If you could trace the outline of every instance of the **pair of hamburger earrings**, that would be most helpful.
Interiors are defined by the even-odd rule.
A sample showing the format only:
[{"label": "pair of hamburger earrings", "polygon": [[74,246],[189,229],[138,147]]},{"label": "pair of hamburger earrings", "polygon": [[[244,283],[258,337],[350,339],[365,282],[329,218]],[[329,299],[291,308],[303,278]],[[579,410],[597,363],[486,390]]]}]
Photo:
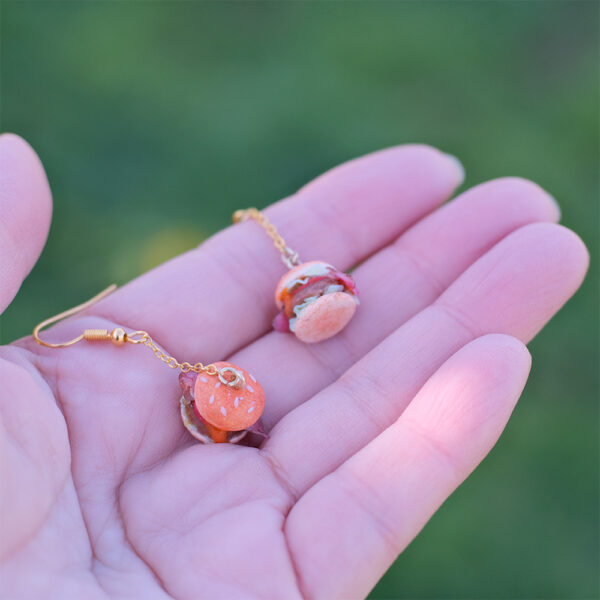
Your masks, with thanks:
[{"label": "pair of hamburger earrings", "polygon": [[[88,301],[41,322],[33,329],[33,338],[40,345],[52,348],[64,348],[82,341],[96,342],[107,341],[119,347],[128,344],[141,344],[151,349],[155,356],[171,368],[180,370],[179,381],[182,392],[179,404],[182,423],[194,438],[204,443],[236,443],[243,440],[249,445],[258,445],[266,436],[260,419],[265,405],[265,395],[261,386],[251,373],[229,362],[216,362],[211,364],[180,362],[160,349],[146,331],[126,332],[121,326],[109,331],[105,329],[88,329],[72,340],[60,343],[46,342],[39,337],[40,331],[50,325],[82,311],[114,291],[117,287],[113,285]],[[313,343],[325,340],[339,333],[352,318],[359,303],[357,290],[353,278],[322,261],[299,262],[298,253],[289,248],[273,224],[256,207],[236,211],[233,216],[234,223],[254,219],[272,240],[289,272],[283,276],[276,287],[275,301],[279,311],[272,324],[276,331],[294,334],[302,342]]]}]

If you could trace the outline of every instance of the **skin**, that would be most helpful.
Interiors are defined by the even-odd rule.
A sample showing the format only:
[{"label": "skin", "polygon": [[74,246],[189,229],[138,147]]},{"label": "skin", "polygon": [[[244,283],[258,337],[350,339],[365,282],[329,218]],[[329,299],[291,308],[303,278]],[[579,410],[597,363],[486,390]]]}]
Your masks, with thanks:
[{"label": "skin", "polygon": [[[270,331],[273,287],[283,273],[279,258],[261,229],[252,221],[226,229],[199,247],[136,279],[90,309],[46,331],[46,340],[63,341],[90,327],[143,329],[180,361],[228,360],[251,371],[264,386],[267,402],[263,421],[272,435],[260,450],[229,445],[200,446],[184,431],[179,419],[177,376],[142,346],[81,343],[62,351],[40,347],[26,337],[0,351],[1,596],[9,598],[363,598],[451,492],[467,477],[496,442],[526,382],[531,360],[525,345],[579,287],[587,267],[588,255],[578,236],[556,224],[560,215],[554,200],[536,184],[517,178],[498,179],[473,188],[441,207],[463,178],[456,161],[430,147],[413,145],[387,149],[335,168],[266,212],[302,258],[322,258],[344,270],[360,262],[353,274],[361,291],[361,305],[353,321],[340,335],[319,345],[303,345],[291,336]],[[0,136],[0,309],[7,307],[42,250],[50,222],[51,196],[43,169],[33,150],[16,135]]]}]

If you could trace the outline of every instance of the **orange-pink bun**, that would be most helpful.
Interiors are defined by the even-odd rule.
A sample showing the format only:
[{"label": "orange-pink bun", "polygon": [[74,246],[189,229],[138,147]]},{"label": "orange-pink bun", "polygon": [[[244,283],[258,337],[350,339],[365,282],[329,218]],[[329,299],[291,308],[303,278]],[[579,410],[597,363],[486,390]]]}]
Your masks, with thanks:
[{"label": "orange-pink bun", "polygon": [[335,292],[320,297],[305,307],[296,320],[294,331],[297,338],[306,343],[320,342],[333,336],[343,329],[355,314],[357,304],[353,296],[345,292]]},{"label": "orange-pink bun", "polygon": [[199,374],[195,382],[194,396],[196,407],[201,416],[212,426],[225,431],[238,431],[246,429],[255,423],[260,417],[264,409],[265,401],[265,396],[262,388],[249,372],[227,362],[218,362],[214,365],[220,369],[224,367],[231,367],[242,373],[245,379],[246,386],[241,389],[224,385],[217,376],[211,376],[203,373]]},{"label": "orange-pink bun", "polygon": [[281,309],[283,305],[281,299],[281,295],[286,286],[293,281],[301,278],[305,276],[313,276],[308,274],[313,270],[318,271],[320,266],[324,272],[329,268],[334,268],[330,265],[322,261],[310,261],[293,268],[280,279],[275,291],[275,301],[279,309]]}]

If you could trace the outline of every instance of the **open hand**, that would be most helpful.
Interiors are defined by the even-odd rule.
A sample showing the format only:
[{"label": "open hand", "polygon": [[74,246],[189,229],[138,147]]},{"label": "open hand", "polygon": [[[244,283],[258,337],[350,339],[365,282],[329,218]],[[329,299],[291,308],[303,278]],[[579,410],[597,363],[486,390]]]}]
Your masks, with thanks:
[{"label": "open hand", "polygon": [[[272,332],[273,290],[284,268],[265,234],[253,221],[230,227],[197,248],[140,277],[83,313],[45,332],[46,340],[64,341],[90,327],[143,329],[178,360],[210,362],[226,359],[254,373],[266,392],[265,426],[271,438],[259,449],[224,444],[206,446],[196,443],[180,424],[178,376],[142,346],[81,343],[59,351],[41,347],[28,337],[0,350],[1,561],[0,586],[4,598],[258,598],[363,598],[450,493],[468,476],[497,440],[525,384],[530,364],[526,344],[578,288],[587,267],[587,252],[577,236],[556,224],[560,214],[553,200],[536,184],[516,178],[499,179],[476,187],[440,207],[463,179],[458,162],[430,147],[413,145],[388,149],[339,166],[265,212],[304,260],[323,259],[344,270],[359,264],[353,274],[362,296],[355,319],[340,335],[319,345],[303,345],[291,335]],[[34,153],[18,136],[0,136],[0,311],[9,304],[41,251],[50,222],[51,198],[44,172]]]}]

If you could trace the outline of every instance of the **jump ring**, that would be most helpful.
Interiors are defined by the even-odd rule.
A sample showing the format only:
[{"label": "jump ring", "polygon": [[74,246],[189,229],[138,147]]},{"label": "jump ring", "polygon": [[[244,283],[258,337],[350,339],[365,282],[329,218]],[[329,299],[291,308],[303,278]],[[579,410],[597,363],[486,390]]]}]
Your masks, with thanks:
[{"label": "jump ring", "polygon": [[[245,379],[242,373],[236,369],[229,367],[225,367],[219,370],[218,375],[219,380],[224,384],[230,387],[239,388],[244,388],[246,385]],[[231,380],[226,379],[224,375],[226,373],[230,373],[235,377]]]}]

